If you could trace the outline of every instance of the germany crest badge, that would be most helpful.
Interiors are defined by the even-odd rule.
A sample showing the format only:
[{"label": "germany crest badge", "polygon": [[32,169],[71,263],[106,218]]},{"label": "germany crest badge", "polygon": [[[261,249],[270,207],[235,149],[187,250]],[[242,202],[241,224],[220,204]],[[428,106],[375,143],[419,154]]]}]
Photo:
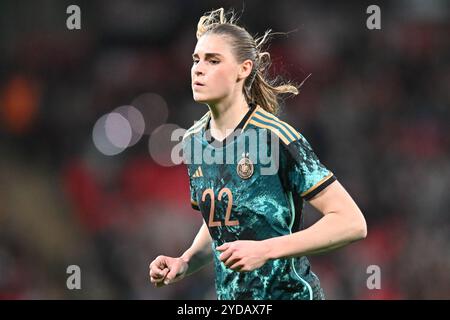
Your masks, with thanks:
[{"label": "germany crest badge", "polygon": [[254,166],[252,162],[249,158],[249,154],[247,153],[243,153],[242,156],[241,160],[238,162],[237,167],[237,172],[239,176],[243,179],[248,179],[253,175],[254,171]]}]

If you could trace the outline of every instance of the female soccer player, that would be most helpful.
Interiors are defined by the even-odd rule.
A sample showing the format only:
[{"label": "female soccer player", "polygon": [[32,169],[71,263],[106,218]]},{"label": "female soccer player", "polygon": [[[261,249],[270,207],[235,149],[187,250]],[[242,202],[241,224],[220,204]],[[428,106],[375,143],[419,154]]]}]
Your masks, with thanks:
[{"label": "female soccer player", "polygon": [[[285,93],[298,94],[297,88],[289,84],[276,86],[267,80],[265,72],[270,60],[269,54],[260,50],[270,34],[270,30],[262,37],[256,40],[244,29],[237,25],[233,12],[225,12],[222,8],[210,12],[200,18],[197,29],[197,42],[193,56],[191,75],[194,100],[207,105],[210,110],[187,131],[183,139],[184,154],[188,169],[192,207],[202,213],[204,222],[192,244],[180,257],[158,256],[149,266],[150,281],[158,287],[173,283],[197,271],[214,259],[215,266],[217,299],[323,299],[324,295],[317,277],[311,270],[306,255],[326,252],[366,237],[366,222],[357,205],[331,172],[319,160],[304,137],[292,127],[275,116],[279,108],[277,96]],[[302,211],[305,199],[324,216],[313,225],[304,230]],[[270,161],[262,161],[270,153]]]}]

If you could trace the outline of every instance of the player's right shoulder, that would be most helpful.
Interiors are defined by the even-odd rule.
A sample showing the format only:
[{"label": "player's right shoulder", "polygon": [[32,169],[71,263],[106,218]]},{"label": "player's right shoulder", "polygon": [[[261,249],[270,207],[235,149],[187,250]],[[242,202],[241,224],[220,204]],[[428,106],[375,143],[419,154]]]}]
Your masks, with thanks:
[{"label": "player's right shoulder", "polygon": [[184,140],[196,133],[202,130],[206,124],[209,118],[210,112],[209,110],[207,113],[200,118],[200,120],[196,121],[193,126],[190,127],[185,133],[183,137],[183,141]]}]

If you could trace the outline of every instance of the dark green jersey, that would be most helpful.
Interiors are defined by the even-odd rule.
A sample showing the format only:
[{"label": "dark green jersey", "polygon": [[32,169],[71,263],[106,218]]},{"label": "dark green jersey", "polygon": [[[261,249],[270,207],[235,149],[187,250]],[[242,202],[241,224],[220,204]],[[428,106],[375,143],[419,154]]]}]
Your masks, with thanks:
[{"label": "dark green jersey", "polygon": [[303,228],[303,218],[302,214],[304,199],[308,200],[335,180],[334,175],[322,165],[304,137],[289,125],[254,104],[232,134],[223,142],[215,141],[209,134],[210,111],[206,114],[187,131],[183,139],[183,149],[190,179],[191,202],[193,208],[201,212],[212,236],[216,278],[217,299],[322,299],[323,295],[318,279],[312,271],[306,257],[277,259],[269,261],[260,268],[251,272],[238,272],[228,269],[218,258],[221,253],[214,249],[226,242],[241,240],[261,240],[293,233]]}]

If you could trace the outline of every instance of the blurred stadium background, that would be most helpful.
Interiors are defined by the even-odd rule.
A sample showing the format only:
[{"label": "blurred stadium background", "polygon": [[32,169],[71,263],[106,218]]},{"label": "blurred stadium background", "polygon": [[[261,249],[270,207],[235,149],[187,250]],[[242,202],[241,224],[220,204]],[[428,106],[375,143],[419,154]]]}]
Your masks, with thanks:
[{"label": "blurred stadium background", "polygon": [[[312,270],[319,275],[328,299],[450,299],[450,156],[449,122],[450,90],[449,2],[445,0],[380,2],[275,1],[271,4],[249,1],[223,1],[214,5],[208,1],[70,1],[43,0],[39,1],[0,1],[0,299],[215,299],[212,266],[172,286],[156,290],[148,281],[148,264],[157,254],[178,255],[190,244],[201,223],[200,215],[189,207],[187,174],[183,165],[167,166],[168,136],[173,128],[187,128],[206,111],[206,107],[193,102],[190,87],[191,54],[196,43],[195,32],[198,19],[203,12],[222,6],[243,12],[241,22],[253,34],[261,34],[268,28],[281,32],[296,31],[274,39],[269,49],[273,59],[272,72],[299,83],[311,72],[312,76],[304,85],[299,96],[285,101],[281,116],[306,136],[320,157],[355,198],[366,216],[369,228],[368,239],[331,253],[311,257]],[[371,3],[381,7],[381,30],[368,30],[366,8]],[[68,30],[66,9],[71,3],[81,7],[81,30]],[[66,269],[70,264],[81,267],[81,290],[68,290]],[[366,284],[370,264],[381,268],[381,290],[369,290]],[[308,206],[307,223],[312,223],[321,216]]]}]

